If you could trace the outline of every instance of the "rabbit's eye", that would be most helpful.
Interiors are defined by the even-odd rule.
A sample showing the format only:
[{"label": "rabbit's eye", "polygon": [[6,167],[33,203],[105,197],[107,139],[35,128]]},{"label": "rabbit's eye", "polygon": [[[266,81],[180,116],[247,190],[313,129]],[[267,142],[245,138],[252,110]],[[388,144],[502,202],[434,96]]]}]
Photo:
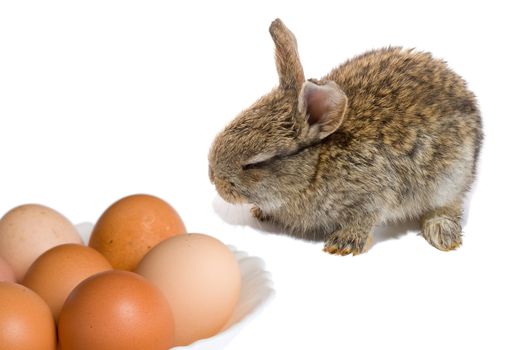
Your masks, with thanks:
[{"label": "rabbit's eye", "polygon": [[250,158],[242,165],[242,169],[245,170],[261,168],[269,164],[274,161],[285,159],[289,157],[294,156],[303,151],[311,145],[306,145],[308,146],[302,147],[281,148],[273,152],[264,152]]},{"label": "rabbit's eye", "polygon": [[247,163],[241,166],[244,171],[247,170],[259,168],[265,162],[257,162],[255,163]]},{"label": "rabbit's eye", "polygon": [[262,152],[264,153],[260,153],[248,159],[244,164],[251,164],[260,163],[268,160],[275,156],[276,154],[272,152]]},{"label": "rabbit's eye", "polygon": [[270,160],[275,157],[275,153],[264,152],[250,158],[242,165],[243,170],[246,170],[260,167]]},{"label": "rabbit's eye", "polygon": [[242,168],[245,172],[245,170],[255,169],[259,168],[264,165],[265,162],[266,164],[266,161],[262,162],[260,162],[248,164],[244,164],[242,167]]}]

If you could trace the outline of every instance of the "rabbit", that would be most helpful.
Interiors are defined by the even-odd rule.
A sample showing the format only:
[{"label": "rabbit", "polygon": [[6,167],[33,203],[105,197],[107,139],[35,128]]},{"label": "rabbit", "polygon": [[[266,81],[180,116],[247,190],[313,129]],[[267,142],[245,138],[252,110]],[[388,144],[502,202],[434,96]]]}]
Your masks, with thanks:
[{"label": "rabbit", "polygon": [[373,228],[380,223],[411,219],[420,219],[421,235],[434,247],[443,251],[454,250],[462,244],[461,218],[464,198],[474,180],[483,136],[480,112],[474,95],[461,77],[448,68],[445,62],[428,53],[396,47],[389,47],[367,52],[345,62],[320,79],[305,79],[297,48],[296,38],[279,18],[271,23],[269,30],[275,45],[275,59],[280,85],[242,112],[217,135],[209,151],[209,177],[221,197],[227,202],[252,204],[251,214],[258,219],[275,223],[292,235],[301,238],[313,237],[324,241],[324,252],[341,255],[364,253],[371,245]]}]

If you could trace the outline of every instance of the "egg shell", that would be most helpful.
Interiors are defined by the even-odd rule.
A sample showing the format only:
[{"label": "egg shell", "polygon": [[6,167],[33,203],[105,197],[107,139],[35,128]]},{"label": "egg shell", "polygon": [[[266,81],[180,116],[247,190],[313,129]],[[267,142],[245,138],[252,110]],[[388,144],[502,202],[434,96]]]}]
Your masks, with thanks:
[{"label": "egg shell", "polygon": [[36,293],[21,285],[9,282],[0,282],[0,349],[11,350],[56,350],[56,332],[55,323],[50,310],[46,304]]},{"label": "egg shell", "polygon": [[107,259],[94,249],[86,246],[74,244],[65,244],[49,249],[44,253],[31,265],[24,278],[22,284],[31,289],[41,296],[50,307],[55,320],[57,320],[63,304],[70,293],[78,284],[87,278],[97,273],[113,269]]},{"label": "egg shell", "polygon": [[176,345],[187,345],[197,340],[212,336],[221,330],[232,314],[239,298],[241,283],[241,277],[238,264],[232,252],[219,240],[204,234],[187,234],[173,237],[166,240],[157,245],[143,258],[136,271],[159,287],[167,298],[175,318]]},{"label": "egg shell", "polygon": [[123,198],[111,205],[100,217],[93,230],[88,244],[103,254],[110,262],[115,269],[133,271],[143,257],[150,249],[163,240],[172,236],[185,233],[186,229],[180,217],[171,205],[157,197],[143,194],[138,194]]},{"label": "egg shell", "polygon": [[14,273],[12,269],[6,261],[0,257],[0,282],[4,281],[7,282],[15,282],[15,278]]},{"label": "egg shell", "polygon": [[61,350],[111,350],[115,349],[134,350],[167,350],[174,345],[173,327],[174,322],[172,313],[165,298],[159,289],[142,277],[134,273],[125,271],[107,271],[92,276],[80,283],[72,292],[65,302],[59,318],[58,329]]},{"label": "egg shell", "polygon": [[56,211],[48,207],[36,204],[27,204],[15,208],[6,213],[0,221],[0,254],[14,270],[16,281],[21,281],[30,265],[43,253],[49,249],[60,244],[70,243],[83,244],[78,232],[68,219]]}]

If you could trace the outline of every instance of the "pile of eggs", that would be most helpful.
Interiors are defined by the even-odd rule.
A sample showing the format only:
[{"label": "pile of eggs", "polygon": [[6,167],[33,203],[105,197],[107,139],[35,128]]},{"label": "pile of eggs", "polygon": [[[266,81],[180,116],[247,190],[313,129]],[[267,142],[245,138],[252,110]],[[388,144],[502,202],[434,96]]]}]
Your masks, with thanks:
[{"label": "pile of eggs", "polygon": [[232,314],[239,298],[241,279],[239,266],[230,250],[217,239],[203,234],[187,233],[183,222],[172,206],[157,197],[146,195],[133,195],[121,199],[109,207],[95,224],[87,246],[83,244],[79,234],[69,220],[54,210],[41,205],[27,204],[12,209],[0,219],[0,348],[15,350],[82,350],[145,349],[160,350],[189,344],[199,339],[210,337],[222,330]]}]

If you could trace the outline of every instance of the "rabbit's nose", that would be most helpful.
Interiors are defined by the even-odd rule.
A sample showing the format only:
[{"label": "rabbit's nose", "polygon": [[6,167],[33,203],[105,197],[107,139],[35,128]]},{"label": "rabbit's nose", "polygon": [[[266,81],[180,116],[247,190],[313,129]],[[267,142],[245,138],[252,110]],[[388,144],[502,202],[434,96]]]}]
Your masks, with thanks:
[{"label": "rabbit's nose", "polygon": [[209,178],[211,183],[214,184],[214,174],[213,170],[211,166],[209,166]]}]

